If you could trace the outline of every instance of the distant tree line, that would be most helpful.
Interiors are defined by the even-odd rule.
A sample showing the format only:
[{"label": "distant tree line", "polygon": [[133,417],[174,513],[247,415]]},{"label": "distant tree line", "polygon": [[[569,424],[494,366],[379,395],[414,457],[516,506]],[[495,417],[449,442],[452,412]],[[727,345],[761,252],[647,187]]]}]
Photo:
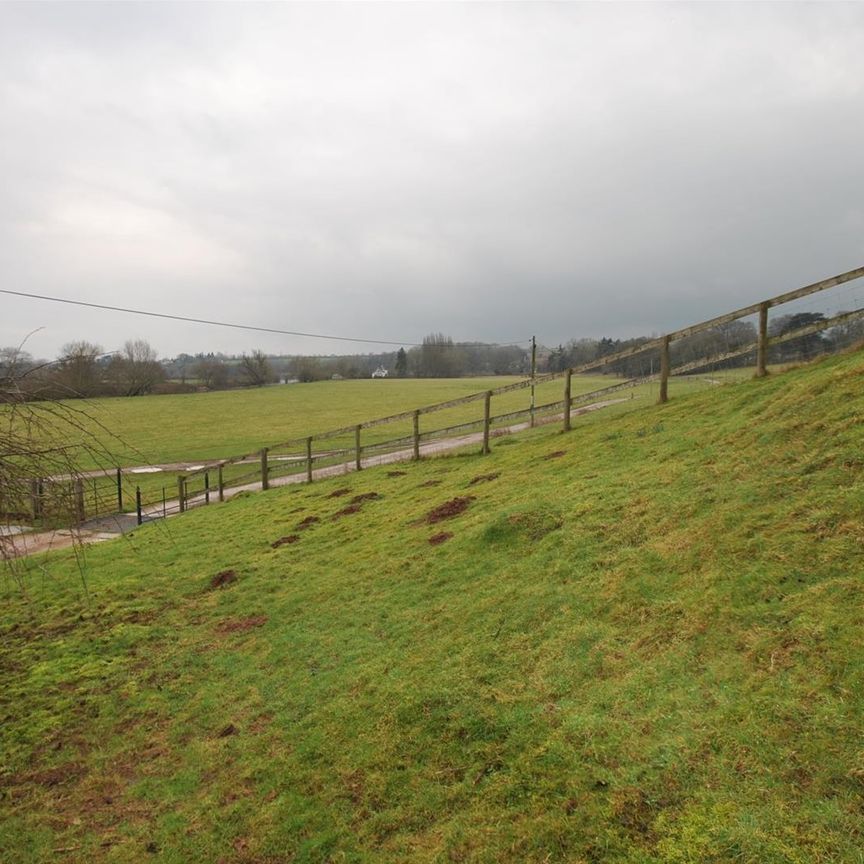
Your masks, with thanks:
[{"label": "distant tree line", "polygon": [[[350,355],[269,357],[259,350],[237,356],[210,353],[184,354],[160,361],[154,349],[144,340],[128,340],[120,351],[104,353],[101,346],[81,340],[64,345],[56,361],[37,360],[19,348],[0,349],[0,388],[14,380],[17,392],[30,399],[56,399],[112,395],[125,396],[262,386],[285,381],[311,382],[330,379],[367,378],[381,367],[392,377],[440,378],[480,375],[517,375],[530,373],[530,352],[523,346],[455,342],[449,335],[438,332],[427,335],[420,344],[390,352]],[[757,333],[753,324],[740,319],[671,343],[671,360],[673,367],[706,359],[706,366],[715,369],[753,365],[753,352],[720,361],[711,359],[756,343]],[[575,339],[551,349],[538,347],[537,372],[555,372],[589,363],[650,342],[652,337],[643,336],[626,339]],[[806,359],[864,341],[864,320],[858,319],[770,347],[769,362],[786,363]],[[659,350],[653,349],[597,367],[597,371],[630,378],[647,376],[659,371]],[[780,336],[825,320],[822,313],[803,312],[770,318],[769,335]]]}]

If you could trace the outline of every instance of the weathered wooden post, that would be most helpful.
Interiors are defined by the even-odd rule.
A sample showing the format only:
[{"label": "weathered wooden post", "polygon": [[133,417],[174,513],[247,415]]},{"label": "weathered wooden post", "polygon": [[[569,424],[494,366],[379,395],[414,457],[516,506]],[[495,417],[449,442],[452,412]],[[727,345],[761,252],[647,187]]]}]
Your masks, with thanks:
[{"label": "weathered wooden post", "polygon": [[218,466],[218,497],[220,502],[224,502],[224,486],[223,469],[224,463],[220,462]]},{"label": "weathered wooden post", "polygon": [[266,491],[269,487],[269,479],[268,456],[269,448],[261,448],[260,454],[261,466],[261,485],[262,491]]},{"label": "weathered wooden post", "polygon": [[122,475],[121,467],[117,467],[116,470],[117,502],[118,512],[122,513],[123,511]]},{"label": "weathered wooden post", "polygon": [[76,477],[73,482],[74,504],[76,519],[79,524],[83,522],[85,518],[85,509],[84,486],[82,477]]},{"label": "weathered wooden post", "polygon": [[491,404],[492,390],[486,392],[484,400],[484,415],[483,438],[483,446],[482,453],[487,455],[490,451],[490,444],[489,446],[490,432]]},{"label": "weathered wooden post", "polygon": [[769,302],[761,302],[759,309],[758,335],[757,350],[757,364],[756,377],[763,377],[767,375],[768,321],[768,316]]},{"label": "weathered wooden post", "polygon": [[209,476],[209,472],[205,472],[204,477],[205,504],[209,505],[210,501],[210,491]]},{"label": "weathered wooden post", "polygon": [[420,459],[420,434],[419,425],[420,411],[415,409],[413,416],[413,459],[416,461]]},{"label": "weathered wooden post", "polygon": [[306,455],[307,477],[307,482],[311,483],[313,480],[313,469],[312,446],[312,435],[306,438]]},{"label": "weathered wooden post", "polygon": [[182,475],[178,475],[177,479],[179,510],[180,513],[184,513],[186,509],[185,494],[185,477]]},{"label": "weathered wooden post", "polygon": [[570,431],[571,427],[571,404],[572,400],[571,393],[572,368],[567,368],[565,378],[564,399],[563,431]]},{"label": "weathered wooden post", "polygon": [[141,526],[143,522],[142,509],[142,502],[140,486],[136,486],[136,509],[137,525]]},{"label": "weathered wooden post", "polygon": [[660,363],[661,367],[660,372],[660,385],[659,404],[668,402],[668,382],[670,371],[670,361],[669,352],[670,338],[668,335],[663,337],[661,348]]},{"label": "weathered wooden post", "polygon": [[362,467],[361,462],[361,425],[358,424],[355,428],[355,467],[357,471],[360,471]]}]

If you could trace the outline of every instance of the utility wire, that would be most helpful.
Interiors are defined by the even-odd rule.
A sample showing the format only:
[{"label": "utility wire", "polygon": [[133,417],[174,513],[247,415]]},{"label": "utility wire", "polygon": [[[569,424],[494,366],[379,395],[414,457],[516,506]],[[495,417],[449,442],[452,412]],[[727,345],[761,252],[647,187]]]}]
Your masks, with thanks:
[{"label": "utility wire", "polygon": [[[304,332],[227,322],[130,308],[5,289],[0,289],[0,293],[5,294],[78,306],[165,319],[237,329],[300,337],[382,345],[394,345],[414,347],[422,347],[422,343],[339,336]],[[525,340],[503,343],[454,343],[452,347],[503,347],[516,346],[530,342],[530,338]],[[447,347],[436,343],[435,347]]]}]

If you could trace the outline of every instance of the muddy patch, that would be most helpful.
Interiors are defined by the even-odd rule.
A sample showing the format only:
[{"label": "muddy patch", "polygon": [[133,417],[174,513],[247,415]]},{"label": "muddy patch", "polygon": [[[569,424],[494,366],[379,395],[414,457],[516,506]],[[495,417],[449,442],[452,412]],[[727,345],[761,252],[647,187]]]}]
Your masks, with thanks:
[{"label": "muddy patch", "polygon": [[212,577],[209,584],[211,589],[221,589],[236,582],[238,578],[236,571],[232,569],[228,569],[221,571]]},{"label": "muddy patch", "polygon": [[237,729],[234,725],[229,723],[218,732],[217,737],[220,738],[224,738],[232,736],[237,734]]},{"label": "muddy patch", "polygon": [[475,500],[474,496],[460,496],[452,499],[434,508],[426,514],[423,521],[427,524],[433,524],[459,515],[467,509],[471,502]]},{"label": "muddy patch", "polygon": [[350,493],[352,490],[348,488],[341,488],[333,491],[326,497],[330,498],[334,498],[341,497]]},{"label": "muddy patch", "polygon": [[471,486],[477,485],[481,483],[494,481],[500,476],[500,472],[491,473],[475,476],[477,477],[472,478],[468,485]]},{"label": "muddy patch", "polygon": [[543,457],[546,461],[562,457],[566,455],[566,451],[562,450],[557,450],[559,451],[554,451],[547,454]]},{"label": "muddy patch", "polygon": [[429,544],[434,546],[439,545],[445,542],[450,539],[454,536],[451,532],[441,532],[431,536],[428,540]]},{"label": "muddy patch", "polygon": [[406,476],[407,472],[401,471],[395,470],[397,471],[388,471],[385,475],[389,478],[394,478],[399,477]]},{"label": "muddy patch", "polygon": [[360,494],[351,499],[351,504],[359,504],[365,501],[374,500],[380,500],[382,496],[378,492],[372,492]]},{"label": "muddy patch", "polygon": [[296,526],[297,530],[304,530],[310,527],[314,524],[319,522],[320,518],[318,516],[310,515],[304,519]]},{"label": "muddy patch", "polygon": [[241,632],[245,632],[264,625],[268,619],[266,615],[259,615],[243,618],[227,619],[216,626],[217,633],[226,634]]},{"label": "muddy patch", "polygon": [[360,504],[351,504],[336,512],[333,516],[334,520],[335,519],[345,516],[355,514],[361,510]]},{"label": "muddy patch", "polygon": [[442,481],[433,479],[420,484],[417,488],[427,488],[434,487],[440,485]]},{"label": "muddy patch", "polygon": [[272,549],[276,549],[284,545],[288,544],[292,544],[296,542],[300,539],[299,535],[295,534],[284,536],[273,542],[270,545]]}]

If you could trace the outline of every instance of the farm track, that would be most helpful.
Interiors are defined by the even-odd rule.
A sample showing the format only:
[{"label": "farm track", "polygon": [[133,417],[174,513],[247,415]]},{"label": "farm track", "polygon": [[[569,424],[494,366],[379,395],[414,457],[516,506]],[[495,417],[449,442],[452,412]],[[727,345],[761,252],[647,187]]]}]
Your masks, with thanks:
[{"label": "farm track", "polygon": [[[66,549],[78,544],[90,544],[115,539],[137,527],[136,514],[114,514],[89,520],[77,527],[41,532],[28,532],[11,535],[0,535],[0,548],[3,558],[19,558],[43,552]],[[420,456],[432,456],[483,442],[483,432],[428,442],[420,445]],[[361,469],[370,468],[413,460],[414,448],[406,448],[394,452],[361,459]],[[165,502],[164,511],[175,510],[163,516],[163,504],[150,505],[142,509],[143,521],[157,521],[179,515],[179,503],[176,499]],[[312,470],[312,480],[321,480],[356,472],[356,465],[351,461]],[[628,400],[624,397],[594,403],[571,410],[571,417],[580,416]],[[307,482],[305,472],[271,479],[270,489]],[[174,463],[170,465],[137,466],[137,470],[146,473],[147,469],[178,471],[201,467],[201,463]],[[223,489],[226,500],[243,492],[261,491],[260,481]],[[524,431],[530,428],[530,423],[522,422],[493,431],[492,438]],[[204,492],[186,499],[186,510],[208,504]],[[536,419],[535,426],[548,425],[563,420],[563,413]],[[111,475],[114,471],[101,469],[84,473],[85,478]]]}]

